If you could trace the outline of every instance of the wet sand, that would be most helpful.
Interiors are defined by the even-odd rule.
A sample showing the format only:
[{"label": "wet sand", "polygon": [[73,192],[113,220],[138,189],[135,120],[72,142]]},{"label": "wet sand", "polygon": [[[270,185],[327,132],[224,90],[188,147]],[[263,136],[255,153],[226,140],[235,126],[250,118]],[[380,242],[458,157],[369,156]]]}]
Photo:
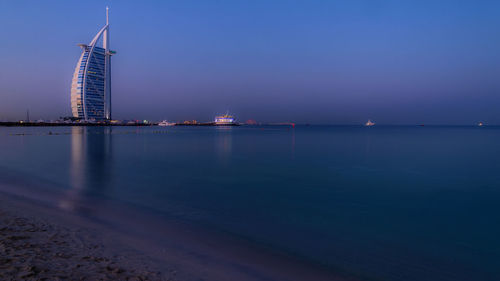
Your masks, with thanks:
[{"label": "wet sand", "polygon": [[[319,265],[310,264],[287,254],[270,250],[262,246],[231,235],[208,230],[164,217],[152,218],[128,208],[106,204],[96,204],[92,210],[107,214],[101,220],[91,219],[92,213],[86,216],[58,208],[54,208],[49,202],[48,198],[59,197],[68,199],[67,194],[47,194],[47,190],[31,190],[30,196],[21,195],[30,192],[22,187],[13,187],[11,183],[8,187],[0,185],[0,280],[200,280],[247,280],[251,281],[264,280],[289,281],[300,280],[354,280],[339,275]],[[90,208],[89,202],[73,202],[74,208]],[[32,195],[46,200],[33,200]]]},{"label": "wet sand", "polygon": [[[175,272],[160,272],[157,266],[141,253],[104,239],[105,235],[101,235],[95,230],[83,225],[79,225],[65,221],[56,222],[52,219],[43,218],[46,213],[39,208],[22,203],[11,197],[0,195],[0,280],[175,280]],[[34,211],[39,212],[35,216]]]}]

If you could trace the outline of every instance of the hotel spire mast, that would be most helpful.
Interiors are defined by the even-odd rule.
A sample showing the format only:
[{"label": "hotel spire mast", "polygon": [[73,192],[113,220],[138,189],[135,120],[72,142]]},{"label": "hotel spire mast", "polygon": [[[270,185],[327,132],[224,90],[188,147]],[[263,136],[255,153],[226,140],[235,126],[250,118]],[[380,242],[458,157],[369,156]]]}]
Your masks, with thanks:
[{"label": "hotel spire mast", "polygon": [[106,74],[105,87],[105,119],[110,120],[112,119],[111,104],[111,56],[112,54],[110,50],[110,40],[109,35],[110,37],[109,24],[109,7],[106,7],[106,28],[104,32],[103,41],[103,47],[105,50],[105,70]]}]

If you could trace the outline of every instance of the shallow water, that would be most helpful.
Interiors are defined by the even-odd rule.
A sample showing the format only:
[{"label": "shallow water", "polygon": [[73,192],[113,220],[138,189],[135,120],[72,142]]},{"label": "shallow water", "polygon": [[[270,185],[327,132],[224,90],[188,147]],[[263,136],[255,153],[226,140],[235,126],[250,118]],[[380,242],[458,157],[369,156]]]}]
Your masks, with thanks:
[{"label": "shallow water", "polygon": [[266,247],[278,249],[366,280],[500,280],[500,160],[500,127],[398,127],[298,126],[294,129],[287,127],[236,127],[226,128],[204,127],[112,127],[70,127],[0,128],[0,180],[13,177],[30,179],[63,191],[68,195],[58,204],[65,210],[72,210],[97,218],[101,215],[88,204],[85,210],[78,209],[79,202],[118,202],[138,207],[145,213],[165,214],[253,241]]}]

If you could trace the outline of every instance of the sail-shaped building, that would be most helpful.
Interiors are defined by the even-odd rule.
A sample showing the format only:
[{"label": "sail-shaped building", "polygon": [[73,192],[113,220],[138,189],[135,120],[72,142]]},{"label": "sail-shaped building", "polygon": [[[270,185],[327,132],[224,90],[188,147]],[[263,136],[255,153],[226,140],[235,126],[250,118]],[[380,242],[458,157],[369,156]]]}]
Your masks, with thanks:
[{"label": "sail-shaped building", "polygon": [[115,52],[110,50],[109,13],[109,9],[106,7],[106,24],[97,34],[89,44],[79,44],[82,50],[82,53],[78,61],[73,77],[71,87],[71,107],[73,116],[82,120],[88,121],[93,120],[111,120],[111,57]]}]

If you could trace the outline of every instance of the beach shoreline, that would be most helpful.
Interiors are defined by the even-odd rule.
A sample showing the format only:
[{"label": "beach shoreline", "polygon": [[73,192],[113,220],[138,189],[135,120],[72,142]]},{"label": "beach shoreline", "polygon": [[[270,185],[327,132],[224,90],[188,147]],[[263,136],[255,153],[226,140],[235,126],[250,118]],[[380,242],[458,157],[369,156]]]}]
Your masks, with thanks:
[{"label": "beach shoreline", "polygon": [[[7,280],[44,279],[51,280],[55,277],[88,280],[100,279],[105,280],[253,280],[356,280],[342,277],[320,266],[313,266],[281,253],[273,253],[240,239],[218,233],[201,230],[201,228],[166,218],[161,219],[167,226],[150,229],[140,224],[145,218],[129,210],[123,210],[131,220],[125,223],[109,226],[109,222],[115,222],[112,207],[106,210],[109,216],[100,221],[55,207],[49,201],[55,198],[59,201],[68,196],[51,190],[54,194],[47,195],[48,189],[34,190],[32,186],[15,186],[11,183],[7,185],[0,185],[0,244],[4,253],[8,253],[0,266],[3,270],[0,277]],[[130,233],[156,231],[156,237],[164,237],[161,244],[157,243],[159,239],[148,241]],[[45,198],[40,196],[36,194],[45,194]],[[72,206],[78,208],[83,206]]]},{"label": "beach shoreline", "polygon": [[4,193],[0,193],[0,250],[1,254],[0,265],[0,280],[174,280],[175,272],[160,272],[157,265],[141,253],[125,246],[119,241],[115,241],[88,222],[58,215],[46,208]]}]

